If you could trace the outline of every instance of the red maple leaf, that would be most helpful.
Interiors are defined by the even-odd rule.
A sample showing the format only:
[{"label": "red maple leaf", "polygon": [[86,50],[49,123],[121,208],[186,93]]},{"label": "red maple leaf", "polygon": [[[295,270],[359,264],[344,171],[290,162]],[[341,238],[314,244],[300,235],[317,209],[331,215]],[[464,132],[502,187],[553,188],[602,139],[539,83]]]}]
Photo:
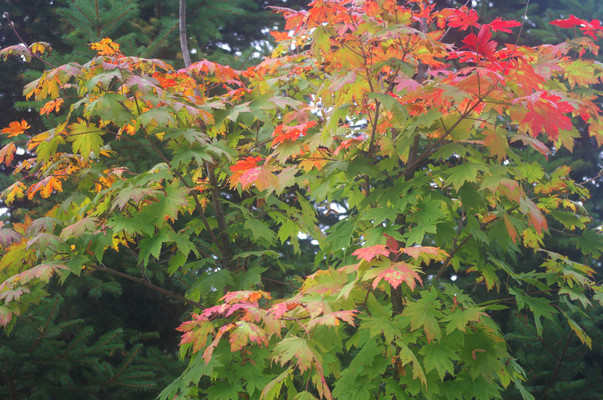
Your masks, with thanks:
[{"label": "red maple leaf", "polygon": [[387,249],[385,245],[377,245],[369,247],[363,248],[358,249],[351,254],[357,256],[359,260],[364,260],[369,262],[375,258],[382,256],[388,257],[392,250]]},{"label": "red maple leaf", "polygon": [[540,133],[544,131],[552,140],[557,140],[559,133],[559,129],[570,130],[573,126],[569,117],[563,114],[572,112],[574,108],[569,102],[561,101],[561,97],[549,93],[545,91],[540,94],[535,100],[534,96],[530,96],[527,106],[528,111],[521,122],[525,127],[531,136],[535,137]]},{"label": "red maple leaf", "polygon": [[590,36],[594,39],[596,39],[595,33],[599,32],[603,32],[603,27],[600,21],[594,19],[589,22],[585,20],[576,17],[570,14],[569,18],[562,20],[560,19],[552,21],[551,24],[562,28],[570,28],[574,27],[579,26],[581,31],[586,35]]},{"label": "red maple leaf", "polygon": [[230,167],[231,172],[244,171],[256,167],[258,162],[261,160],[261,157],[253,157],[249,156],[242,160],[237,161],[234,165]]},{"label": "red maple leaf", "polygon": [[480,27],[480,25],[477,21],[479,17],[476,11],[472,9],[468,10],[466,6],[464,6],[459,9],[453,10],[453,14],[448,18],[448,25],[451,27],[458,28],[461,30],[466,30],[473,26],[474,27]]},{"label": "red maple leaf", "polygon": [[259,157],[253,157],[249,156],[244,159],[237,161],[234,165],[230,166],[230,169],[233,173],[231,177],[230,176],[231,187],[234,188],[240,183],[243,189],[245,189],[252,185],[257,178],[260,172],[261,167],[257,167],[257,163],[263,158]]},{"label": "red maple leaf", "polygon": [[461,41],[465,43],[465,47],[475,51],[479,55],[485,56],[487,58],[492,61],[496,61],[495,53],[497,45],[497,42],[491,40],[491,34],[489,26],[483,26],[480,30],[476,36],[473,32]]},{"label": "red maple leaf", "polygon": [[394,252],[396,252],[399,250],[400,246],[397,240],[391,236],[387,234],[384,234],[384,235],[387,239],[386,243],[386,247],[390,250]]},{"label": "red maple leaf", "polygon": [[511,31],[509,28],[520,26],[521,26],[521,23],[517,21],[511,20],[503,20],[499,17],[493,21],[485,26],[487,26],[493,31],[498,32],[496,31],[511,33]]},{"label": "red maple leaf", "polygon": [[416,270],[415,272],[416,267],[410,264],[403,262],[398,262],[396,263],[392,263],[390,267],[382,270],[376,277],[373,282],[373,290],[377,287],[379,283],[382,279],[386,280],[395,290],[401,283],[405,282],[412,291],[416,286],[416,281],[419,281],[422,285],[422,281]]}]

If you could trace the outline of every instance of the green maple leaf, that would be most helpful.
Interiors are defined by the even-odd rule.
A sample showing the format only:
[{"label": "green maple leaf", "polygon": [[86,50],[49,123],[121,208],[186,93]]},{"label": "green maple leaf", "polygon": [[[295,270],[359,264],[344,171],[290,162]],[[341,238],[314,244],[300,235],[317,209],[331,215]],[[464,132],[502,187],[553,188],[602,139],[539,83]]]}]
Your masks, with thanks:
[{"label": "green maple leaf", "polygon": [[78,237],[87,232],[93,232],[96,228],[97,219],[93,217],[86,217],[78,221],[73,224],[66,227],[61,231],[60,237],[64,240],[71,237]]},{"label": "green maple leaf", "polygon": [[187,188],[180,185],[178,181],[174,181],[165,188],[165,196],[158,195],[158,201],[150,205],[144,209],[143,213],[148,219],[156,224],[161,224],[168,219],[175,220],[177,217],[181,209],[188,206],[189,195],[190,189]]},{"label": "green maple leaf", "polygon": [[243,388],[241,384],[237,382],[231,382],[227,379],[223,379],[213,383],[209,388],[205,389],[205,393],[207,394],[207,399],[212,400],[236,400],[240,399],[239,392],[244,392]]},{"label": "green maple leaf", "polygon": [[556,309],[550,305],[550,301],[541,297],[532,297],[524,294],[513,288],[509,288],[509,293],[515,296],[517,304],[517,308],[520,310],[527,306],[527,307],[533,314],[537,332],[539,336],[542,334],[542,329],[541,316],[549,320],[553,320],[553,315],[557,313]]},{"label": "green maple leaf", "polygon": [[168,240],[168,234],[166,231],[160,230],[157,234],[151,237],[145,238],[140,241],[139,248],[140,252],[139,257],[145,267],[146,265],[147,267],[149,258],[152,255],[155,259],[159,259],[161,248],[163,244]]},{"label": "green maple leaf", "polygon": [[89,118],[96,115],[105,121],[111,121],[118,126],[123,126],[124,124],[131,123],[133,116],[128,109],[124,107],[123,102],[128,100],[123,94],[111,93],[106,93],[86,106],[85,113],[86,117]]},{"label": "green maple leaf", "polygon": [[446,182],[450,184],[458,191],[462,187],[465,182],[477,182],[477,173],[482,168],[478,165],[473,163],[465,163],[454,167],[448,170],[450,174],[446,180]]},{"label": "green maple leaf", "polygon": [[156,107],[148,110],[140,115],[137,119],[136,129],[140,126],[155,126],[163,128],[170,127],[175,125],[175,119],[170,109],[163,107]]},{"label": "green maple leaf", "polygon": [[280,398],[280,392],[283,385],[289,381],[294,370],[293,368],[288,368],[275,378],[266,385],[262,391],[260,399],[265,400],[272,400]]},{"label": "green maple leaf", "polygon": [[81,154],[85,159],[89,158],[92,152],[97,157],[100,153],[100,148],[104,143],[101,135],[106,134],[103,130],[80,119],[78,122],[74,123],[69,126],[69,135],[67,139],[73,142],[72,145],[73,152]]},{"label": "green maple leaf", "polygon": [[421,299],[415,301],[408,304],[403,311],[402,315],[410,319],[411,329],[413,331],[422,328],[424,329],[428,342],[430,342],[434,339],[439,340],[441,337],[441,331],[438,320],[443,314],[437,309],[440,307],[440,303],[437,299],[437,291],[433,287],[430,291],[421,291]]},{"label": "green maple leaf", "polygon": [[125,188],[120,190],[117,195],[110,210],[114,210],[117,206],[121,211],[130,200],[137,204],[144,199],[148,197],[153,197],[159,193],[160,191],[149,188],[140,188],[137,187],[133,188]]},{"label": "green maple leaf", "polygon": [[272,359],[274,362],[278,362],[280,365],[284,365],[295,358],[295,362],[301,373],[302,373],[309,369],[314,365],[322,362],[322,358],[312,339],[306,339],[295,336],[291,336],[284,339],[275,345],[273,352],[274,355]]},{"label": "green maple leaf", "polygon": [[114,229],[112,230],[116,233],[123,231],[128,234],[140,234],[151,235],[154,233],[155,229],[154,225],[150,224],[148,218],[139,214],[134,214],[131,218],[123,215],[119,215],[114,217],[109,220],[108,225]]},{"label": "green maple leaf", "polygon": [[292,399],[295,400],[317,400],[317,398],[309,392],[307,391],[303,391],[299,393]]},{"label": "green maple leaf", "polygon": [[476,322],[480,320],[482,315],[484,315],[482,307],[473,307],[462,310],[461,308],[457,307],[452,313],[444,317],[441,321],[448,321],[446,328],[447,333],[449,334],[455,330],[459,330],[465,332],[466,325],[471,321]]},{"label": "green maple leaf", "polygon": [[441,344],[433,342],[422,347],[419,353],[425,356],[424,359],[425,373],[435,369],[438,371],[439,377],[443,380],[447,373],[454,373],[454,365],[452,361],[458,360],[459,358],[453,350]]},{"label": "green maple leaf", "polygon": [[275,242],[275,233],[271,228],[261,221],[255,218],[249,218],[245,220],[244,228],[249,231],[250,238],[256,243],[261,242],[271,244]]}]

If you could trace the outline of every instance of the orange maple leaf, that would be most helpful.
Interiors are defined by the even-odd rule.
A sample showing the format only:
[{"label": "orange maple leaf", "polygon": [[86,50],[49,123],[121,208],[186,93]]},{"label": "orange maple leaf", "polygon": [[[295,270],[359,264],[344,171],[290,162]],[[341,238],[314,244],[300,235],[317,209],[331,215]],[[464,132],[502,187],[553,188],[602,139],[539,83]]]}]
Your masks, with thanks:
[{"label": "orange maple leaf", "polygon": [[7,166],[9,166],[12,161],[14,157],[14,154],[16,150],[14,143],[10,143],[1,149],[0,150],[0,164],[3,163]]},{"label": "orange maple leaf", "polygon": [[59,112],[62,105],[63,105],[64,101],[61,97],[56,99],[48,102],[40,109],[40,115],[50,114],[50,112],[54,111]]},{"label": "orange maple leaf", "polygon": [[119,44],[114,42],[109,38],[105,38],[100,41],[90,44],[91,49],[97,51],[98,55],[102,56],[106,55],[107,56],[117,56],[122,55]]},{"label": "orange maple leaf", "polygon": [[24,119],[20,122],[14,121],[10,123],[8,127],[2,129],[2,133],[8,134],[8,137],[12,137],[25,133],[25,131],[31,127]]},{"label": "orange maple leaf", "polygon": [[48,176],[30,187],[27,195],[29,200],[32,199],[36,192],[40,191],[42,198],[49,198],[53,191],[62,192],[62,184],[60,180],[53,176]]},{"label": "orange maple leaf", "polygon": [[316,121],[310,121],[305,123],[293,126],[279,125],[276,127],[272,135],[274,138],[272,144],[272,148],[279,144],[289,142],[296,141],[299,137],[304,136],[309,128],[313,127],[316,123]]}]

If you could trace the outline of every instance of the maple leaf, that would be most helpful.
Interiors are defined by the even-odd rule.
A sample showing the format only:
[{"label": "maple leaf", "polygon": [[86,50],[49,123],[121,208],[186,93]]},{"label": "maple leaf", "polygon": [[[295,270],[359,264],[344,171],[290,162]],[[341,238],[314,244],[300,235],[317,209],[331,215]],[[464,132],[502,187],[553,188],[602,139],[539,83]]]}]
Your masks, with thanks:
[{"label": "maple leaf", "polygon": [[85,158],[89,158],[93,154],[97,156],[100,154],[100,148],[104,143],[104,142],[101,136],[107,132],[94,125],[78,117],[78,122],[69,125],[69,135],[67,139],[72,142],[72,148],[75,153],[79,153]]},{"label": "maple leaf", "polygon": [[529,198],[525,197],[520,200],[520,209],[523,213],[527,214],[531,225],[535,228],[537,233],[540,234],[542,231],[547,229],[547,221],[546,219],[536,204],[534,204]]},{"label": "maple leaf", "polygon": [[445,251],[441,249],[436,247],[424,246],[415,246],[411,247],[403,248],[402,251],[417,261],[421,257],[427,261],[431,260],[442,261],[449,255]]},{"label": "maple leaf", "polygon": [[14,121],[10,123],[8,127],[2,129],[2,133],[8,134],[8,137],[12,137],[25,133],[25,131],[31,127],[24,119],[20,122]]},{"label": "maple leaf", "polygon": [[58,98],[47,102],[40,110],[40,115],[45,115],[45,114],[49,115],[51,111],[59,112],[62,105],[63,105],[64,101],[62,98]]},{"label": "maple leaf", "polygon": [[98,55],[103,56],[118,56],[122,55],[119,44],[114,42],[109,38],[105,38],[98,42],[92,43],[89,45],[91,49],[97,51]]},{"label": "maple leaf", "polygon": [[506,139],[507,132],[506,130],[497,126],[488,126],[483,132],[485,136],[484,139],[484,143],[488,148],[490,152],[493,156],[496,156],[499,161],[503,160],[507,156],[507,152],[509,148],[507,138]]},{"label": "maple leaf", "polygon": [[490,23],[485,26],[487,26],[493,31],[498,31],[502,32],[511,33],[511,31],[509,28],[521,26],[521,23],[517,21],[513,20],[503,20],[499,17],[498,17]]},{"label": "maple leaf", "polygon": [[[0,228],[0,241],[0,247],[5,249],[13,243],[18,242],[21,238],[22,236],[18,233],[11,229],[3,228]],[[0,223],[0,227],[3,225],[1,224]]]},{"label": "maple leaf", "polygon": [[244,301],[255,303],[262,298],[271,299],[270,293],[263,291],[259,290],[257,291],[241,291],[229,292],[222,297],[221,300],[226,303],[231,304]]},{"label": "maple leaf", "polygon": [[603,27],[600,21],[594,19],[589,22],[585,20],[576,17],[571,15],[566,19],[558,19],[549,23],[562,28],[570,28],[574,27],[579,26],[581,31],[586,35],[590,36],[596,40],[596,34],[602,37]]},{"label": "maple leaf", "polygon": [[15,199],[15,198],[19,199],[25,197],[25,191],[28,188],[21,182],[16,182],[3,191],[2,195],[6,204],[11,204]]},{"label": "maple leaf", "polygon": [[441,304],[437,299],[437,291],[433,288],[429,291],[423,291],[421,294],[421,299],[409,303],[401,314],[410,318],[411,330],[414,331],[422,327],[424,329],[428,342],[430,342],[434,339],[439,340],[441,336],[441,329],[439,325],[438,319],[442,316],[442,312],[438,310]]},{"label": "maple leaf", "polygon": [[261,167],[257,167],[257,163],[263,158],[259,156],[255,157],[248,156],[244,159],[237,161],[234,165],[230,166],[230,169],[233,173],[230,178],[231,188],[235,187],[240,183],[244,189],[250,187],[258,177],[261,171]]},{"label": "maple leaf", "polygon": [[376,271],[380,271],[375,278],[372,285],[374,290],[377,286],[382,279],[387,281],[395,290],[402,282],[406,283],[411,290],[414,290],[417,281],[422,284],[422,280],[416,271],[417,267],[404,262],[397,262],[388,267],[383,267],[375,270],[371,270],[372,274],[364,274],[367,278]]},{"label": "maple leaf", "polygon": [[46,53],[50,54],[52,52],[52,48],[49,43],[45,42],[35,42],[30,45],[29,48],[34,55],[40,56]]},{"label": "maple leaf", "polygon": [[154,78],[158,80],[160,86],[164,88],[165,89],[176,86],[177,84],[176,80],[172,77],[176,74],[168,73],[162,73],[156,72],[151,76]]},{"label": "maple leaf", "polygon": [[272,361],[277,362],[282,366],[293,359],[296,358],[296,365],[302,374],[313,366],[322,363],[322,358],[311,339],[306,339],[295,336],[290,336],[275,345],[274,350],[274,354]]},{"label": "maple leaf", "polygon": [[0,326],[8,326],[8,325],[11,321],[14,313],[7,307],[5,306],[0,306]]},{"label": "maple leaf", "polygon": [[243,171],[243,172],[249,169],[256,167],[257,163],[263,158],[259,157],[253,157],[249,156],[242,160],[237,161],[234,165],[229,168],[233,172],[238,172]]},{"label": "maple leaf", "polygon": [[382,256],[388,257],[391,252],[385,245],[376,245],[371,247],[361,248],[356,250],[351,254],[356,256],[360,260],[364,260],[370,262],[375,258]]},{"label": "maple leaf", "polygon": [[419,353],[425,356],[424,360],[425,372],[428,372],[434,369],[437,370],[441,380],[444,380],[447,373],[452,373],[454,369],[454,365],[452,361],[455,361],[459,359],[458,355],[450,348],[438,343],[433,342],[428,344],[421,349]]},{"label": "maple leaf", "polygon": [[505,214],[503,217],[504,223],[511,238],[514,244],[516,244],[516,240],[518,236],[517,232],[513,224],[507,215]]},{"label": "maple leaf", "polygon": [[317,325],[328,326],[335,326],[339,325],[339,321],[342,320],[346,322],[352,326],[354,326],[354,317],[357,311],[353,310],[343,310],[324,314],[320,317],[311,319],[306,326],[306,329],[309,331]]},{"label": "maple leaf", "polygon": [[308,129],[312,127],[316,124],[316,121],[309,121],[309,122],[293,126],[279,125],[276,127],[272,135],[274,138],[272,143],[272,147],[278,146],[278,144],[295,141],[300,137],[305,135]]},{"label": "maple leaf", "polygon": [[1,149],[0,150],[0,164],[3,163],[7,166],[9,166],[13,160],[16,149],[16,147],[13,143],[9,143]]},{"label": "maple leaf", "polygon": [[472,9],[468,10],[468,9],[465,5],[459,9],[454,9],[452,15],[448,18],[447,22],[449,26],[454,28],[458,28],[462,31],[469,29],[471,27],[475,27],[479,28],[481,24],[477,23],[479,18],[477,12]]},{"label": "maple leaf", "polygon": [[207,366],[211,360],[212,355],[214,350],[219,343],[223,335],[235,327],[235,324],[228,324],[221,327],[216,334],[211,344],[207,346],[202,356]]},{"label": "maple leaf", "polygon": [[201,350],[206,344],[208,335],[214,331],[211,322],[197,314],[193,314],[193,320],[184,322],[175,329],[184,333],[181,338],[180,345],[181,346],[188,343],[193,343],[193,352],[195,353]]},{"label": "maple leaf", "polygon": [[[462,40],[466,47],[476,52],[476,57],[479,55],[485,56],[487,58],[492,61],[496,61],[496,52],[497,42],[493,41],[490,41],[491,35],[490,28],[487,26],[482,26],[480,30],[476,36],[474,33],[472,33]],[[476,58],[476,62],[478,61]]]},{"label": "maple leaf", "polygon": [[[553,140],[557,140],[560,129],[567,130],[571,130],[573,126],[570,118],[564,114],[574,111],[574,107],[569,103],[565,101],[561,101],[561,97],[545,91],[538,96],[538,92],[527,98],[527,107],[528,111],[520,122],[520,126],[524,127],[532,137],[536,137],[539,133],[544,132]],[[516,99],[515,103],[523,102],[526,99]],[[521,112],[517,115],[520,116]]]},{"label": "maple leaf", "polygon": [[246,346],[250,342],[255,343],[261,346],[267,346],[269,337],[264,330],[254,323],[243,321],[237,321],[234,328],[230,332],[229,342],[230,342],[232,352],[238,351]]},{"label": "maple leaf", "polygon": [[285,40],[292,38],[290,37],[288,32],[273,31],[269,31],[270,35],[272,35],[276,43]]},{"label": "maple leaf", "polygon": [[24,59],[28,64],[31,60],[32,56],[30,49],[20,42],[19,44],[6,47],[0,50],[0,57],[7,61],[8,56],[15,56]]},{"label": "maple leaf", "polygon": [[54,191],[61,192],[62,190],[62,184],[60,180],[53,176],[49,176],[36,183],[31,186],[28,190],[27,195],[30,201],[38,190],[43,198],[48,198]]},{"label": "maple leaf", "polygon": [[391,236],[387,234],[384,234],[387,240],[386,243],[386,247],[393,252],[397,252],[399,250],[400,246],[397,240]]}]

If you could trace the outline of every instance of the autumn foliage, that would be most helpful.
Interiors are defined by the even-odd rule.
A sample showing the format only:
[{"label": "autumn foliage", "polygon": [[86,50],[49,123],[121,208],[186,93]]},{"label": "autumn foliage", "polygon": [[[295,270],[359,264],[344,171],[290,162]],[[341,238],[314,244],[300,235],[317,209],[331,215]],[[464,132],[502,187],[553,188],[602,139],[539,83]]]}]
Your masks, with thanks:
[{"label": "autumn foliage", "polygon": [[[196,310],[180,327],[182,356],[190,357],[189,369],[161,395],[165,398],[358,399],[379,398],[498,398],[506,386],[515,385],[526,399],[533,398],[521,385],[525,373],[509,352],[503,333],[493,317],[504,308],[527,313],[540,334],[543,320],[562,315],[578,338],[589,347],[590,338],[572,316],[603,297],[590,266],[546,249],[552,223],[565,235],[595,235],[584,205],[589,196],[587,188],[569,178],[569,167],[547,165],[547,156],[563,148],[572,151],[575,139],[581,136],[596,146],[603,145],[603,118],[598,103],[603,67],[587,57],[598,52],[597,40],[603,36],[601,23],[571,18],[552,22],[562,28],[578,27],[580,35],[565,43],[530,48],[514,44],[522,23],[499,19],[486,23],[469,7],[437,11],[426,1],[314,1],[308,12],[274,8],[287,20],[284,33],[272,32],[278,43],[271,57],[243,72],[204,60],[179,71],[163,61],[125,56],[110,38],[91,45],[98,55],[84,65],[71,63],[49,70],[25,88],[25,96],[43,104],[39,114],[63,116],[53,129],[32,133],[27,121],[15,121],[1,131],[15,140],[0,150],[0,162],[12,168],[18,180],[1,195],[8,206],[17,199],[48,198],[55,206],[0,231],[0,325],[10,328],[55,274],[62,280],[85,273],[102,273],[107,254],[128,253],[142,272],[160,269],[192,282],[186,297]],[[278,270],[283,250],[300,254],[300,233],[313,239],[314,272],[296,283],[294,290],[271,293],[262,290],[265,271]],[[153,155],[146,167],[137,169],[127,160],[132,149],[143,149]],[[583,246],[578,250],[586,257],[599,258],[601,247]],[[522,254],[531,254],[539,264],[523,271]],[[459,47],[446,42],[451,30],[463,36]],[[27,157],[13,164],[16,148],[25,149]],[[325,225],[320,218],[336,212],[337,222]],[[446,279],[452,274],[464,277],[465,286]]]}]

